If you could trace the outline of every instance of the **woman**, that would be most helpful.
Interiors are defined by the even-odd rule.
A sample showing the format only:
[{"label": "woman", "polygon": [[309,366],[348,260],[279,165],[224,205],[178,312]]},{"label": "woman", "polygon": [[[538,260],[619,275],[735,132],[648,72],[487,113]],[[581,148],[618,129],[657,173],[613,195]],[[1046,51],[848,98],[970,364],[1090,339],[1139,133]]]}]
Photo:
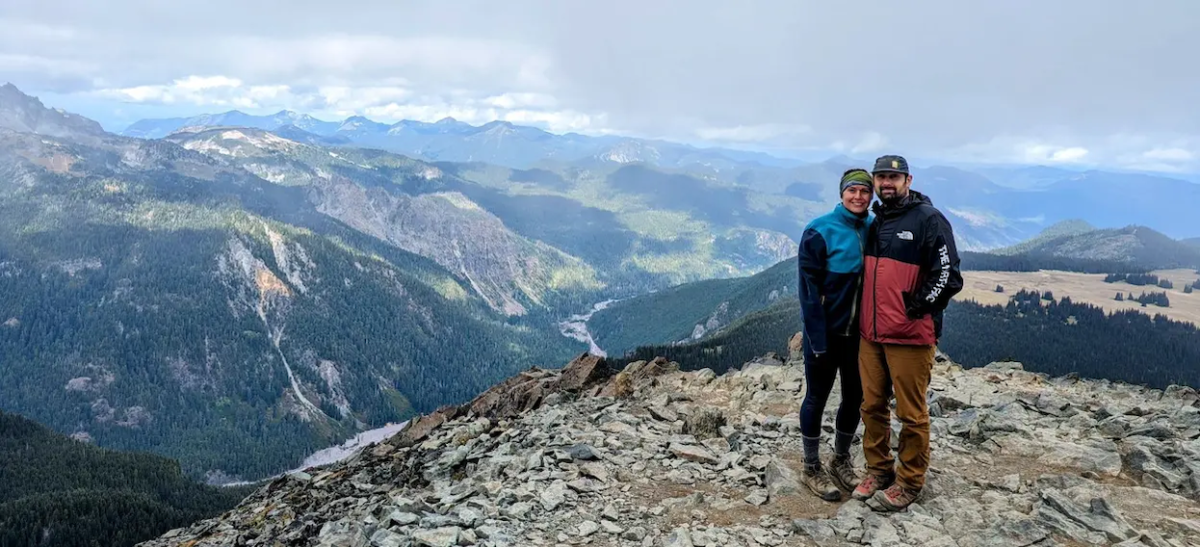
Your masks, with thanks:
[{"label": "woman", "polygon": [[[856,168],[845,171],[839,183],[841,201],[832,211],[812,221],[803,232],[799,248],[799,291],[803,321],[803,346],[807,391],[800,410],[801,428],[805,461],[802,480],[814,494],[828,501],[840,501],[843,491],[852,491],[860,482],[853,468],[849,449],[860,420],[862,393],[858,363],[859,336],[857,319],[863,269],[863,250],[871,217],[868,210],[873,194],[872,178],[866,170]],[[839,371],[841,375],[841,402],[835,419],[835,451],[826,469],[820,461],[821,423],[827,400]]]}]

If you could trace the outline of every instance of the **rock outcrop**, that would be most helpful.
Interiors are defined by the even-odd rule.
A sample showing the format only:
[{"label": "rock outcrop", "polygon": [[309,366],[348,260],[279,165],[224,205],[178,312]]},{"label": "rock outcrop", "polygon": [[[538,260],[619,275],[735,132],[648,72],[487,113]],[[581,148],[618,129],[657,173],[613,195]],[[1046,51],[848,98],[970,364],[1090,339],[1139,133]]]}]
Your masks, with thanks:
[{"label": "rock outcrop", "polygon": [[[933,449],[928,485],[920,500],[904,512],[885,515],[858,501],[824,502],[807,493],[797,481],[801,452],[797,411],[805,389],[801,363],[765,356],[719,377],[708,370],[685,372],[665,360],[633,363],[617,373],[602,359],[585,354],[560,371],[531,369],[491,389],[467,404],[445,408],[415,421],[392,439],[367,447],[351,460],[278,478],[223,516],[173,531],[145,546],[270,545],[370,546],[535,545],[693,546],[908,545],[946,546],[1109,545],[1158,547],[1200,545],[1200,399],[1192,388],[1150,389],[1102,381],[1050,377],[1025,371],[1017,362],[966,370],[940,355],[929,393]],[[830,432],[836,388],[825,421]]]}]

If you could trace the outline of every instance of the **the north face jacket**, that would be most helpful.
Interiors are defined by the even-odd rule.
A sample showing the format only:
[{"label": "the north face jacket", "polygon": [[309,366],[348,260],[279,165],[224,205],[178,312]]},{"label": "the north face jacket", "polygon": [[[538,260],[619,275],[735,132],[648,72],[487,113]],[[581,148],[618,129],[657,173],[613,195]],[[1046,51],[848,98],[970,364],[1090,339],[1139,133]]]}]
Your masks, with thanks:
[{"label": "the north face jacket", "polygon": [[803,317],[803,326],[806,351],[823,354],[827,349],[827,334],[856,335],[857,315],[863,268],[863,253],[871,220],[869,214],[859,218],[840,203],[832,211],[813,220],[804,230],[798,250],[799,295]]},{"label": "the north face jacket", "polygon": [[929,198],[911,189],[909,195],[898,204],[890,207],[877,203],[872,207],[876,216],[869,230],[865,251],[860,332],[864,338],[879,343],[914,345],[935,345],[941,334],[942,313],[951,298],[962,289],[963,283],[952,227],[943,214],[935,208]]}]

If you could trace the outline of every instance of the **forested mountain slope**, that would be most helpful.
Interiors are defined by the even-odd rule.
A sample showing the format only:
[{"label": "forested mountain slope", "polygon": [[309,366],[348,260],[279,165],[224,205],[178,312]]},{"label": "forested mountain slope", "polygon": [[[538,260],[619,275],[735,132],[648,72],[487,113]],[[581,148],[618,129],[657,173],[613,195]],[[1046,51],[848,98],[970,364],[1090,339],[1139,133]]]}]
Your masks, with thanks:
[{"label": "forested mountain slope", "polygon": [[102,449],[65,437],[20,416],[0,412],[0,544],[9,547],[82,547],[96,545],[127,547],[203,518],[214,517],[236,505],[253,488],[249,487],[218,488],[199,484],[184,477],[176,461],[148,454],[119,452]]},{"label": "forested mountain slope", "polygon": [[[358,230],[318,209],[303,187],[273,183],[228,162],[164,141],[143,141],[82,130],[41,134],[11,123],[0,129],[0,356],[0,404],[67,434],[90,438],[100,446],[148,450],[178,458],[191,476],[257,478],[292,466],[309,453],[362,428],[381,425],[468,396],[523,367],[559,361],[582,348],[539,324],[534,327],[496,313],[487,290],[477,290],[472,278]],[[22,119],[42,119],[36,127],[69,127],[34,100],[7,101],[3,108],[31,110]]]}]

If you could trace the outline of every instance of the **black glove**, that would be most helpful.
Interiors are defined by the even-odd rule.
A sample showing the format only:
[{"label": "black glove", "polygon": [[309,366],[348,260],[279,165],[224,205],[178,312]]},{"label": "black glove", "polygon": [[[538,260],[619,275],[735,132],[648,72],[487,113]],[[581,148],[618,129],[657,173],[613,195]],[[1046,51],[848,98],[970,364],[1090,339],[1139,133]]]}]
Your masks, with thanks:
[{"label": "black glove", "polygon": [[902,296],[905,306],[906,314],[909,319],[916,320],[923,318],[928,312],[923,304],[916,296],[908,292],[903,292]]}]

